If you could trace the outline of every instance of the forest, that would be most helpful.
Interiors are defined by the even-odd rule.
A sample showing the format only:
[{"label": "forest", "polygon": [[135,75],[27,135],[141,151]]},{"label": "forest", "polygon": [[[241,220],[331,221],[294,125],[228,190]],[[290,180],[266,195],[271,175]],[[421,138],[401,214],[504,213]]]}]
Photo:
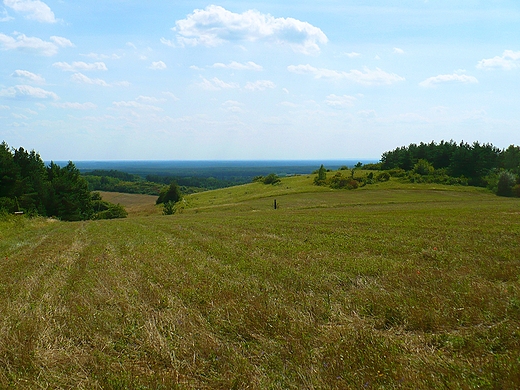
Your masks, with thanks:
[{"label": "forest", "polygon": [[0,213],[22,212],[26,214],[53,217],[66,221],[76,221],[80,220],[125,217],[127,213],[122,206],[103,201],[98,193],[92,193],[86,181],[72,162],[63,167],[52,162],[46,166],[38,153],[33,150],[29,152],[23,148],[11,149],[4,141],[0,145]]}]

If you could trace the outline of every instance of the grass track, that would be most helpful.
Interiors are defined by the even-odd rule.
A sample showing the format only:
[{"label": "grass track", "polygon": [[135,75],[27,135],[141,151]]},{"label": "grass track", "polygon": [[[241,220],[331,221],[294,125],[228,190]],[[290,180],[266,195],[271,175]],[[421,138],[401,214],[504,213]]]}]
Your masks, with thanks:
[{"label": "grass track", "polygon": [[[0,388],[249,388],[253,389],[436,388],[520,388],[520,202],[469,189],[389,184],[357,191],[333,191],[303,187],[303,178],[294,178],[277,187],[251,185],[192,195],[182,213],[171,216],[136,216],[123,220],[66,223],[11,218],[0,222]],[[272,210],[274,196],[282,208]]]}]

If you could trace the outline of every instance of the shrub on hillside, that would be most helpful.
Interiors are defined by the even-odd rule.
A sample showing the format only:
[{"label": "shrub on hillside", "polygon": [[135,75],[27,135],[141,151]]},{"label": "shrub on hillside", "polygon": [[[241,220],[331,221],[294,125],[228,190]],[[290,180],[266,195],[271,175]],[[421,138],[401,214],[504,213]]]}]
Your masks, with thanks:
[{"label": "shrub on hillside", "polygon": [[508,171],[502,171],[498,178],[497,189],[496,193],[500,196],[513,196],[513,189],[516,184],[516,178],[514,174]]},{"label": "shrub on hillside", "polygon": [[263,183],[265,184],[269,184],[273,185],[281,182],[281,180],[276,174],[272,173],[263,178]]},{"label": "shrub on hillside", "polygon": [[388,172],[382,172],[377,175],[376,180],[382,182],[389,181],[391,176],[392,175]]},{"label": "shrub on hillside", "polygon": [[95,191],[92,195],[92,202],[94,213],[91,219],[105,219],[126,218],[128,214],[124,207],[119,204],[114,204],[107,201],[102,200],[101,194]]}]

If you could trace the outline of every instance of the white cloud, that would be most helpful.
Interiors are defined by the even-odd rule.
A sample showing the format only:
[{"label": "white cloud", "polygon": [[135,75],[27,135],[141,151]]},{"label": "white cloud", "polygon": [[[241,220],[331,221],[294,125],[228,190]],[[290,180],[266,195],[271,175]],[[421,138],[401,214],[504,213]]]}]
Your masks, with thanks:
[{"label": "white cloud", "polygon": [[133,108],[145,110],[156,111],[163,111],[162,108],[150,105],[140,103],[136,101],[121,101],[119,102],[113,102],[113,105],[117,107],[118,108]]},{"label": "white cloud", "polygon": [[45,90],[40,88],[34,87],[27,85],[15,85],[17,86],[7,88],[0,91],[0,96],[11,98],[23,98],[27,97],[31,98],[46,99],[51,98],[56,100],[60,98],[53,92]]},{"label": "white cloud", "polygon": [[[289,46],[295,51],[308,54],[320,51],[320,45],[328,42],[326,35],[318,28],[308,23],[291,18],[275,18],[268,14],[263,14],[255,10],[250,10],[240,14],[229,11],[220,6],[210,5],[203,10],[197,9],[185,19],[178,20],[172,30],[177,33],[177,41],[179,45],[194,45],[216,46],[229,41],[239,42],[244,41],[252,42],[257,41],[265,41]],[[161,42],[167,45],[174,46],[172,42],[163,38]]]},{"label": "white cloud", "polygon": [[13,17],[9,16],[6,9],[4,9],[1,13],[2,16],[0,16],[0,22],[6,22],[10,21],[14,19]]},{"label": "white cloud", "polygon": [[163,96],[164,95],[175,101],[181,100],[179,98],[172,93],[170,92],[163,92]]},{"label": "white cloud", "polygon": [[68,102],[64,103],[52,103],[52,105],[58,108],[69,109],[83,110],[96,109],[97,105],[93,103],[89,102],[84,103],[72,102]]},{"label": "white cloud", "polygon": [[166,101],[166,99],[162,98],[161,99],[153,97],[147,96],[142,96],[142,95],[138,97],[135,100],[139,102],[156,104],[158,103],[162,103]]},{"label": "white cloud", "polygon": [[98,85],[106,87],[108,87],[111,85],[101,79],[93,79],[86,76],[81,73],[75,73],[75,74],[71,76],[71,80],[77,82],[94,85]]},{"label": "white cloud", "polygon": [[15,11],[26,15],[26,19],[35,20],[39,22],[50,23],[55,23],[56,21],[54,14],[48,5],[43,2],[39,0],[4,0],[4,5],[11,8]]},{"label": "white cloud", "polygon": [[358,112],[358,115],[362,116],[360,117],[371,118],[375,118],[377,115],[375,110],[362,110]]},{"label": "white cloud", "polygon": [[34,37],[27,37],[25,34],[15,33],[15,37],[8,36],[4,34],[0,33],[0,47],[4,50],[13,50],[32,51],[37,52],[45,56],[51,56],[57,54],[60,47],[69,47],[74,45],[68,39],[54,36],[50,38],[52,42],[44,41],[42,39]]},{"label": "white cloud", "polygon": [[10,107],[9,106],[1,105],[0,106],[0,110],[10,110]]},{"label": "white cloud", "polygon": [[395,47],[393,50],[393,53],[396,54],[404,54],[404,50],[400,48]]},{"label": "white cloud", "polygon": [[207,78],[202,78],[202,82],[198,83],[198,86],[206,90],[217,91],[217,90],[226,89],[235,89],[241,87],[236,83],[227,83],[215,77],[210,80],[206,79]]},{"label": "white cloud", "polygon": [[238,70],[247,70],[262,71],[263,67],[255,63],[250,61],[246,63],[240,63],[233,61],[227,65],[223,63],[216,63],[211,67],[214,68],[220,68]]},{"label": "white cloud", "polygon": [[88,54],[79,54],[82,56],[91,58],[97,60],[102,60],[111,59],[116,60],[121,59],[121,56],[120,56],[116,54],[109,55],[94,53],[92,52]]},{"label": "white cloud", "polygon": [[495,69],[499,69],[510,70],[520,67],[520,51],[515,52],[511,50],[505,50],[502,56],[496,56],[493,58],[488,59],[484,59],[478,62],[477,67],[479,69],[491,70]]},{"label": "white cloud", "polygon": [[245,88],[246,89],[252,91],[262,91],[266,89],[273,89],[277,86],[271,81],[267,80],[258,80],[258,81],[246,83]]},{"label": "white cloud", "polygon": [[45,84],[45,79],[41,76],[25,70],[17,70],[10,76],[15,77],[25,79],[25,80],[39,84]]},{"label": "white cloud", "polygon": [[73,72],[84,71],[106,71],[108,70],[104,62],[87,63],[83,62],[74,62],[70,64],[66,62],[56,62],[52,66],[65,71]]},{"label": "white cloud", "polygon": [[53,36],[51,36],[50,39],[52,41],[58,46],[65,48],[68,47],[74,47],[74,45],[70,40],[63,37]]},{"label": "white cloud", "polygon": [[349,53],[345,53],[346,56],[350,58],[354,58],[362,56],[360,55],[362,54],[355,52],[351,52]]},{"label": "white cloud", "polygon": [[235,113],[240,113],[244,112],[244,109],[242,107],[245,105],[237,101],[229,100],[222,104],[222,108],[227,111]]},{"label": "white cloud", "polygon": [[354,102],[357,100],[355,97],[347,95],[339,96],[338,96],[334,94],[330,94],[325,101],[326,104],[334,108],[342,109],[345,108],[353,106]]},{"label": "white cloud", "polygon": [[167,68],[167,66],[163,61],[159,61],[157,62],[152,62],[152,64],[149,68],[153,70],[163,70]]},{"label": "white cloud", "polygon": [[358,70],[352,70],[348,72],[312,67],[311,65],[307,64],[308,65],[288,66],[288,70],[293,73],[300,74],[309,74],[314,76],[314,78],[319,79],[323,78],[341,80],[341,79],[357,83],[368,86],[381,85],[388,85],[406,80],[405,78],[393,73],[388,73],[378,68],[371,70],[366,67],[362,71]]},{"label": "white cloud", "polygon": [[478,81],[475,77],[462,74],[443,74],[445,75],[440,75],[433,77],[431,77],[418,84],[422,87],[433,87],[438,84],[447,83],[461,83],[465,84],[478,83]]}]

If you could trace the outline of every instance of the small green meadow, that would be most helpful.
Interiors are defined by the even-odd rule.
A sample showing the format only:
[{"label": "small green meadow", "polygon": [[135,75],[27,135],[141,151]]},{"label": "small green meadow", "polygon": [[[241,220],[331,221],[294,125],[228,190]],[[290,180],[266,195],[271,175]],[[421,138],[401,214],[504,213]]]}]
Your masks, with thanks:
[{"label": "small green meadow", "polygon": [[169,389],[514,389],[520,387],[520,199],[497,197],[481,189],[427,184],[403,184],[393,180],[353,190],[333,190],[313,185],[313,176],[284,177],[278,185],[255,183],[185,196],[174,215],[164,216],[150,198],[119,198],[137,208],[127,219],[70,222],[9,216],[0,219],[0,388]]}]

